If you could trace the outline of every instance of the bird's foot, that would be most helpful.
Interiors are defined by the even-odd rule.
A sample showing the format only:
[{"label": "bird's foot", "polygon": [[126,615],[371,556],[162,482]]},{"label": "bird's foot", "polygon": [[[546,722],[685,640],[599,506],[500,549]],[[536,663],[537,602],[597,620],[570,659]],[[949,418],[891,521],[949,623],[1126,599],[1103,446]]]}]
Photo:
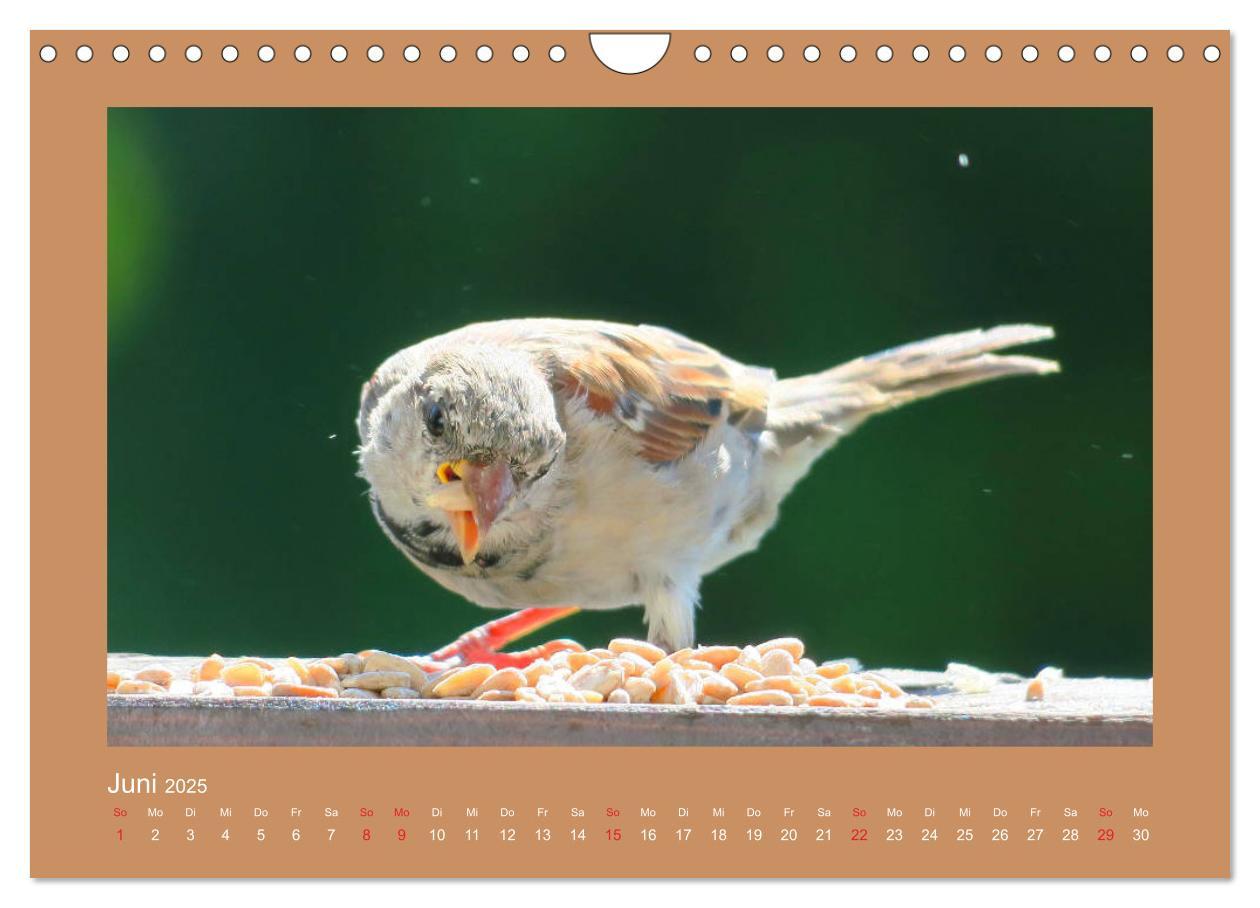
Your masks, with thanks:
[{"label": "bird's foot", "polygon": [[499,652],[503,647],[543,627],[578,611],[576,607],[526,608],[486,623],[463,634],[455,641],[435,651],[423,659],[425,670],[434,671],[461,664],[486,663],[498,668],[511,667],[524,668],[539,658],[546,658],[559,651],[583,649],[581,645],[572,640],[557,639],[517,652]]}]

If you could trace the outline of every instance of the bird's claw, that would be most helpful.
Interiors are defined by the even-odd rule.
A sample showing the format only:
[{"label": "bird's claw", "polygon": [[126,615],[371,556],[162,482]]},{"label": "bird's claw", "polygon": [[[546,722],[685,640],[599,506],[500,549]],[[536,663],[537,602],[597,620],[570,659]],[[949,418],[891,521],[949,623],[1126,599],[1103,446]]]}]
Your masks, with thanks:
[{"label": "bird's claw", "polygon": [[578,611],[576,607],[527,608],[486,623],[463,634],[455,641],[418,660],[426,671],[439,671],[461,664],[484,663],[500,668],[511,667],[523,668],[540,658],[547,658],[559,651],[578,651],[584,649],[581,645],[570,639],[557,639],[517,652],[500,652],[501,648],[551,623]]}]

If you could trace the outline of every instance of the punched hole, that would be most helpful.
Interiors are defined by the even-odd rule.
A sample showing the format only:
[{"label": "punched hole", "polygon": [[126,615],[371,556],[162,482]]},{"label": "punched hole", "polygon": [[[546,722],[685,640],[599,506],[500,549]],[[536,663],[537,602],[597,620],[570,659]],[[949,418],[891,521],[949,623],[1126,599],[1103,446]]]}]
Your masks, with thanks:
[{"label": "punched hole", "polygon": [[[623,75],[637,75],[647,72],[661,62],[669,48],[671,37],[670,33],[621,33],[593,32],[588,35],[591,50],[602,65],[613,72]],[[564,48],[558,46],[559,50],[553,60],[560,63],[566,56]]]}]

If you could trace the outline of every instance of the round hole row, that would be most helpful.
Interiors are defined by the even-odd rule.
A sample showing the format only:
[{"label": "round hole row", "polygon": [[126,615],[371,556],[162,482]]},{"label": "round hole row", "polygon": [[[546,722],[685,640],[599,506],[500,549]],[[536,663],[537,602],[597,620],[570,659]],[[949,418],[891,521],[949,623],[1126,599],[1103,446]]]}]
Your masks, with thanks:
[{"label": "round hole row", "polygon": [[[344,45],[335,45],[329,50],[330,58],[336,62],[346,62],[350,53]],[[261,45],[256,52],[260,61],[269,63],[276,58],[276,51],[271,45]],[[816,62],[823,56],[817,45],[807,45],[801,53],[806,62]],[[294,49],[294,58],[299,62],[308,62],[314,56],[310,46],[300,45]],[[880,45],[874,53],[878,62],[890,62],[895,52],[889,45]],[[381,45],[371,45],[365,53],[370,62],[381,62],[386,55]],[[952,45],[947,52],[952,62],[962,62],[968,54],[963,45]],[[920,44],[911,49],[915,62],[926,62],[931,56],[928,46]],[[444,62],[453,62],[459,53],[453,45],[443,45],[439,51],[439,58]],[[987,61],[998,62],[1003,58],[1002,47],[990,44],[983,53]],[[771,45],[767,50],[767,58],[772,62],[780,62],[787,56],[781,45]],[[480,62],[489,62],[495,54],[489,44],[476,47],[475,56]],[[1136,62],[1144,62],[1148,56],[1147,48],[1141,44],[1130,47],[1130,58]],[[225,45],[219,53],[225,62],[235,62],[240,56],[235,45]],[[730,51],[731,60],[742,63],[750,55],[744,45],[734,45]],[[1034,63],[1040,56],[1036,45],[1026,45],[1021,50],[1021,59]],[[74,54],[80,62],[89,62],[95,55],[90,45],[80,45]],[[838,53],[843,62],[853,62],[859,56],[853,45],[844,45]],[[126,62],[130,56],[130,49],[123,44],[113,47],[112,58],[118,62]],[[531,56],[528,47],[519,44],[512,49],[512,59],[524,63]],[[40,60],[53,63],[57,56],[56,47],[45,44],[39,51]],[[190,62],[199,62],[204,54],[198,45],[189,45],[185,50],[185,58]],[[1112,56],[1111,47],[1099,44],[1094,50],[1095,60],[1106,63]],[[161,63],[166,57],[166,49],[159,44],[148,49],[149,60]],[[421,56],[420,48],[409,44],[401,53],[407,62],[417,62]],[[1171,62],[1180,62],[1186,54],[1180,45],[1171,45],[1165,54]],[[567,57],[563,45],[552,45],[547,56],[554,62],[561,62]],[[1058,47],[1057,57],[1063,62],[1075,60],[1076,52],[1071,45]],[[694,57],[699,62],[707,62],[713,57],[709,46],[700,45],[695,48]],[[1216,45],[1204,47],[1203,56],[1207,62],[1217,62],[1222,54]]]},{"label": "round hole row", "polygon": [[[709,62],[713,56],[711,47],[701,44],[694,49],[694,60],[703,63]],[[737,44],[730,48],[730,58],[738,63],[748,60],[749,52],[746,46]],[[927,62],[932,52],[926,45],[920,44],[913,47],[911,55],[916,62]],[[875,58],[880,62],[890,62],[894,56],[894,48],[886,44],[876,47]],[[1035,62],[1041,55],[1036,45],[1024,45],[1019,56],[1026,62]],[[783,47],[776,44],[767,48],[766,55],[771,62],[778,63],[785,59],[786,53]],[[821,59],[822,51],[815,45],[807,45],[802,51],[803,60],[813,63]],[[962,62],[968,55],[963,45],[951,45],[948,50],[948,58],[954,62]],[[1071,44],[1058,47],[1057,56],[1061,62],[1072,62],[1077,54]],[[1003,49],[996,44],[985,47],[984,56],[990,62],[999,62],[1003,56]],[[1148,57],[1148,50],[1143,44],[1130,47],[1130,58],[1135,62],[1144,62]],[[846,44],[839,49],[839,57],[844,62],[852,62],[858,58],[857,48]],[[1173,44],[1167,48],[1166,55],[1171,62],[1180,62],[1186,54],[1182,46]],[[1108,62],[1112,56],[1111,47],[1099,44],[1094,50],[1094,58],[1100,62]],[[1219,47],[1211,44],[1203,49],[1203,57],[1208,62],[1217,62],[1221,55]]]},{"label": "round hole row", "polygon": [[[227,44],[220,49],[220,57],[226,62],[235,62],[241,55],[236,45]],[[380,62],[387,56],[381,45],[372,45],[366,49],[365,57],[371,62]],[[274,46],[263,44],[257,50],[257,58],[263,62],[270,62],[277,57]],[[311,60],[314,54],[308,45],[298,45],[293,52],[294,59],[303,63]],[[349,57],[349,50],[343,45],[335,45],[328,52],[334,62],[345,62]],[[112,49],[111,56],[117,62],[126,62],[132,54],[128,46],[119,44]],[[454,45],[443,45],[437,54],[443,62],[453,62],[459,54]],[[75,52],[76,60],[86,63],[93,59],[95,50],[89,45],[80,45]],[[421,57],[420,47],[407,44],[400,55],[408,62],[417,62]],[[196,44],[185,47],[184,56],[190,62],[199,62],[203,57],[203,49]],[[167,57],[166,49],[161,45],[153,45],[148,50],[148,58],[153,62],[163,62]],[[51,63],[57,58],[57,48],[51,45],[43,45],[38,52],[42,62]],[[475,51],[476,60],[488,63],[494,56],[494,49],[488,45],[479,45]],[[524,45],[516,45],[510,54],[515,62],[526,62],[530,57],[530,49]],[[552,62],[562,62],[567,54],[563,45],[550,46],[546,55]]]}]

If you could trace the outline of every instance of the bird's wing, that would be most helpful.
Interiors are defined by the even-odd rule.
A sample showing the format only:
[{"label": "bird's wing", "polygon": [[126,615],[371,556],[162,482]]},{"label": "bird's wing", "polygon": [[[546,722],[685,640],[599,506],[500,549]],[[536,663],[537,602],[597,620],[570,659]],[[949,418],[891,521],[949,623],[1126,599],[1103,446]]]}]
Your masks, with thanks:
[{"label": "bird's wing", "polygon": [[764,428],[769,390],[775,375],[769,370],[747,367],[677,333],[656,326],[635,326],[605,322],[540,319],[485,324],[482,328],[498,335],[496,339],[531,349],[548,372],[558,393],[584,400],[591,411],[615,421],[636,435],[639,456],[652,463],[671,463],[691,453],[714,427],[725,421],[752,434]]}]

